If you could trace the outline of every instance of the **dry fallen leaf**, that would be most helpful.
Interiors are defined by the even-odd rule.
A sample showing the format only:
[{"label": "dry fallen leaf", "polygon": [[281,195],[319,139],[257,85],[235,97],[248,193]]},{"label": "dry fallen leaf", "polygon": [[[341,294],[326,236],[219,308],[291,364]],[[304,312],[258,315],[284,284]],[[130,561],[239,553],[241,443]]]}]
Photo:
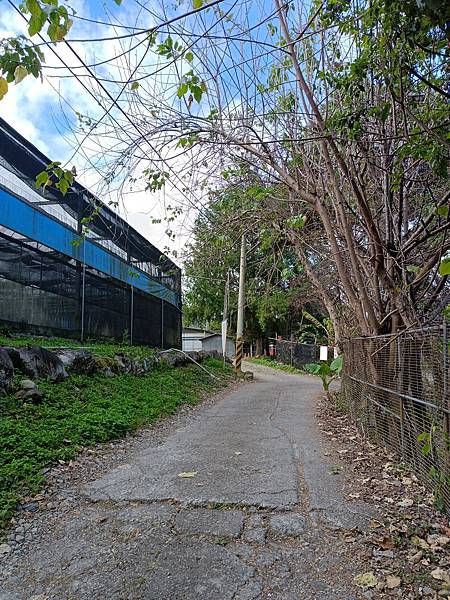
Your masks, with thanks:
[{"label": "dry fallen leaf", "polygon": [[429,545],[424,539],[420,538],[416,535],[411,537],[411,543],[414,545],[419,547],[423,549],[429,549],[430,546]]},{"label": "dry fallen leaf", "polygon": [[434,579],[448,583],[450,583],[450,573],[442,568],[438,567],[431,572],[431,575]]},{"label": "dry fallen leaf", "polygon": [[382,527],[382,524],[378,521],[374,519],[371,519],[369,523],[369,526],[372,528],[378,528]]},{"label": "dry fallen leaf", "polygon": [[377,579],[372,571],[370,572],[363,573],[354,577],[353,581],[355,585],[364,589],[368,589],[371,588],[376,587],[377,583],[378,583]]},{"label": "dry fallen leaf", "polygon": [[407,498],[402,501],[398,502],[397,505],[401,507],[405,507],[405,508],[413,506],[414,502],[412,499],[409,499]]},{"label": "dry fallen leaf", "polygon": [[399,577],[393,576],[387,576],[386,579],[386,587],[389,589],[394,589],[400,586],[401,584],[401,580]]},{"label": "dry fallen leaf", "polygon": [[386,536],[379,540],[374,541],[378,546],[384,550],[392,549],[395,547],[395,543],[393,539]]},{"label": "dry fallen leaf", "polygon": [[197,475],[197,471],[192,471],[190,472],[182,472],[178,474],[178,477],[181,478],[192,478],[196,476]]},{"label": "dry fallen leaf", "polygon": [[427,542],[433,546],[443,546],[447,545],[450,541],[450,538],[446,536],[442,536],[437,534],[432,534],[427,536]]}]

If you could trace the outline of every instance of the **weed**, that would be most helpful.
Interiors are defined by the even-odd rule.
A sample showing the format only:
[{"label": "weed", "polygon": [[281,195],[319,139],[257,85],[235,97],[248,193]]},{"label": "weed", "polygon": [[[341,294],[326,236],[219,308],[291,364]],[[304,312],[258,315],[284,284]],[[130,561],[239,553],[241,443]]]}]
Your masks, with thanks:
[{"label": "weed", "polygon": [[258,364],[287,372],[294,374],[305,374],[305,372],[292,366],[288,365],[278,362],[274,359],[269,358],[265,357],[259,358],[247,358],[246,361],[256,364]]},{"label": "weed", "polygon": [[329,390],[331,384],[333,380],[339,377],[343,367],[343,355],[341,354],[332,361],[330,365],[326,362],[307,364],[305,365],[305,369],[308,373],[319,376],[322,381],[323,388],[329,398],[331,397]]},{"label": "weed", "polygon": [[97,355],[108,357],[113,357],[120,352],[128,355],[132,358],[143,358],[153,356],[157,351],[157,349],[144,346],[130,346],[126,339],[119,344],[109,340],[86,340],[83,344],[71,339],[55,337],[18,336],[12,337],[7,337],[0,334],[0,346],[19,347],[30,345],[36,345],[50,349],[55,348],[63,348],[86,349]]},{"label": "weed", "polygon": [[229,540],[225,538],[221,537],[219,537],[215,539],[215,544],[222,546],[226,546],[229,542]]}]

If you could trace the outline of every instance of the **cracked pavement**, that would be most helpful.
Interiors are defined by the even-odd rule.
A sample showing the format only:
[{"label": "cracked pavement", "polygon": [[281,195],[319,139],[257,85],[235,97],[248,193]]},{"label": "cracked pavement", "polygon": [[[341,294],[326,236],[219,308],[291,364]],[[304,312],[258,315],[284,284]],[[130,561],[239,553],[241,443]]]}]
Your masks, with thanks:
[{"label": "cracked pavement", "polygon": [[[357,562],[342,539],[345,532],[354,528],[364,529],[373,513],[367,504],[350,502],[343,496],[342,474],[337,474],[327,450],[327,443],[315,424],[315,401],[321,392],[320,381],[313,377],[294,375],[251,364],[256,381],[244,384],[199,407],[192,418],[180,426],[176,419],[162,437],[147,435],[145,443],[121,453],[119,463],[85,484],[74,484],[63,492],[75,501],[57,518],[45,512],[35,515],[38,533],[19,555],[2,559],[0,577],[0,600],[353,600],[362,597],[352,584]],[[194,477],[180,478],[182,472],[197,472]]]}]

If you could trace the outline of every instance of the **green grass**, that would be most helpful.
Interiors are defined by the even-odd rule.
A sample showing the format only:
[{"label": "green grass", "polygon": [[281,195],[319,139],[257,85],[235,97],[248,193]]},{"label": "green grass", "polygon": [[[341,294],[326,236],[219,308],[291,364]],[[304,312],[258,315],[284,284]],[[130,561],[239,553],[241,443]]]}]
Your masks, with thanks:
[{"label": "green grass", "polygon": [[262,357],[258,358],[246,358],[245,360],[248,362],[265,366],[284,371],[289,373],[296,374],[305,374],[305,372],[289,365],[278,362],[274,359],[266,357]]},{"label": "green grass", "polygon": [[0,346],[19,347],[31,345],[41,346],[47,348],[84,348],[98,355],[112,357],[118,353],[124,353],[134,358],[139,358],[150,357],[156,353],[157,349],[144,346],[134,346],[124,343],[120,344],[107,341],[87,340],[82,344],[74,340],[56,337],[20,336],[12,336],[0,335]]},{"label": "green grass", "polygon": [[83,447],[121,437],[128,432],[152,423],[160,417],[173,414],[182,403],[195,404],[208,393],[225,386],[233,377],[231,368],[214,359],[208,359],[204,364],[207,369],[220,378],[218,382],[194,365],[181,368],[158,367],[141,378],[128,374],[107,378],[99,374],[91,376],[73,375],[61,383],[38,382],[41,390],[45,392],[45,399],[41,405],[26,404],[16,399],[13,394],[0,397],[0,527],[7,524],[20,497],[37,493],[45,482],[40,470],[59,460],[69,460]]}]

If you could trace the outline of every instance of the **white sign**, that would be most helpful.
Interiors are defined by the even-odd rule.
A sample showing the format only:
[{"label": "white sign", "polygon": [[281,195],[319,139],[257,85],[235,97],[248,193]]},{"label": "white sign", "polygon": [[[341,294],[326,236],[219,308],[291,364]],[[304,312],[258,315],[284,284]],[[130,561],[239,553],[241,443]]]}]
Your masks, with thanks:
[{"label": "white sign", "polygon": [[222,321],[221,331],[222,335],[222,351],[224,358],[226,355],[227,333],[227,319],[226,319]]},{"label": "white sign", "polygon": [[328,346],[320,346],[320,360],[323,361],[327,361],[328,359]]}]

